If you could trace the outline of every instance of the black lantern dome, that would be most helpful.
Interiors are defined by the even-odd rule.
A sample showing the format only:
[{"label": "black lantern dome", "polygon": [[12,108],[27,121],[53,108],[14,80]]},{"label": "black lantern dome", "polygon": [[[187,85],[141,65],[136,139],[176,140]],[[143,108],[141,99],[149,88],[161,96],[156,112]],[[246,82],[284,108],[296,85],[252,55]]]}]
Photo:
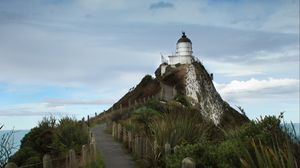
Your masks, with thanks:
[{"label": "black lantern dome", "polygon": [[177,42],[177,43],[186,42],[192,43],[190,39],[186,37],[188,36],[185,35],[185,32],[182,32],[182,36]]}]

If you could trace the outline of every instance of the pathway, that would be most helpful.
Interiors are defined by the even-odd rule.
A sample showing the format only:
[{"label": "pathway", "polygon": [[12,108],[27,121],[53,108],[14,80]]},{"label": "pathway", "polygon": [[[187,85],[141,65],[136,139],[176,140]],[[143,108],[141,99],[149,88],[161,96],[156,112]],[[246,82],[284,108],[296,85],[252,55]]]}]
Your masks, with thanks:
[{"label": "pathway", "polygon": [[126,151],[122,148],[122,144],[118,143],[114,141],[111,135],[104,132],[106,128],[105,124],[97,125],[97,126],[91,129],[95,137],[97,146],[97,150],[101,152],[105,163],[105,168],[132,168],[134,167],[134,163],[130,155],[126,153]]}]

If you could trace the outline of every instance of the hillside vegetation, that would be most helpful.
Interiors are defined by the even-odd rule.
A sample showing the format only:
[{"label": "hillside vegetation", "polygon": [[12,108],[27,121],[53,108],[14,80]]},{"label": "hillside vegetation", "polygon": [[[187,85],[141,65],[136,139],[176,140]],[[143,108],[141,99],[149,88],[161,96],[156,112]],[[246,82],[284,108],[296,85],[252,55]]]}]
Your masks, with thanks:
[{"label": "hillside vegetation", "polygon": [[87,126],[83,123],[79,122],[74,119],[69,117],[65,117],[59,120],[53,117],[44,117],[42,121],[39,122],[38,126],[32,128],[28,134],[22,139],[20,148],[9,160],[9,162],[13,162],[20,166],[35,164],[41,163],[44,154],[49,154],[54,157],[53,159],[57,160],[57,163],[62,162],[63,165],[65,163],[63,162],[67,152],[71,149],[73,149],[78,153],[80,152],[81,146],[88,143],[89,139],[89,135]]},{"label": "hillside vegetation", "polygon": [[[154,99],[146,103],[146,105],[131,112],[124,112],[124,115],[112,116],[113,121],[120,123],[129,130],[137,134],[142,135],[152,142],[157,142],[158,146],[158,151],[149,156],[145,159],[141,160],[143,167],[159,167],[176,168],[181,167],[181,162],[184,158],[189,157],[193,158],[196,163],[196,167],[221,167],[219,168],[260,167],[279,168],[284,167],[293,168],[299,166],[300,156],[300,143],[293,131],[282,125],[283,118],[283,114],[276,116],[268,116],[259,119],[246,122],[240,126],[230,127],[221,125],[217,126],[211,121],[205,119],[195,107],[189,105],[188,100],[183,97],[178,97],[177,99],[168,102],[160,101]],[[173,150],[169,154],[165,154],[164,145],[168,142]]]},{"label": "hillside vegetation", "polygon": [[[227,102],[223,100],[215,88],[213,82],[212,74],[209,74],[201,62],[195,62],[191,64],[177,64],[174,66],[163,64],[155,71],[155,78],[147,74],[136,87],[132,89],[117,102],[105,113],[106,119],[120,124],[135,135],[141,136],[151,143],[152,153],[145,158],[139,160],[143,167],[159,167],[176,168],[181,167],[181,163],[184,158],[189,157],[193,158],[197,167],[238,168],[242,167],[251,168],[283,168],[281,167],[292,168],[300,166],[300,143],[296,136],[295,131],[287,129],[283,121],[283,114],[276,116],[268,116],[255,120],[250,120],[243,109],[239,107],[240,112],[231,107]],[[132,106],[133,102],[144,102],[133,108],[123,108]],[[169,145],[172,150],[166,153],[165,144]],[[161,66],[165,66],[166,71],[162,73]],[[150,101],[145,103],[145,98],[151,97]]]}]

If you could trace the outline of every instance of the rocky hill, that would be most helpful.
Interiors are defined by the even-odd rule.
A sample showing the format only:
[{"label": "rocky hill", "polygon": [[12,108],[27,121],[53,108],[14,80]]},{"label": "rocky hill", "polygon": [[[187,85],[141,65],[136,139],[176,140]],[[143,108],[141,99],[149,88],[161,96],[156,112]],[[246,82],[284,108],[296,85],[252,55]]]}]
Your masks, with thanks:
[{"label": "rocky hill", "polygon": [[229,127],[237,126],[249,121],[249,119],[231,107],[228,103],[224,101],[214,87],[212,80],[212,75],[208,73],[203,65],[199,62],[195,62],[191,64],[177,64],[173,66],[166,64],[161,64],[155,72],[155,79],[149,75],[145,76],[139,84],[120,99],[114,106],[122,105],[123,107],[128,105],[131,102],[142,99],[146,97],[153,96],[163,101],[170,101],[175,99],[180,96],[186,98],[193,107],[197,109],[203,116],[205,118],[212,121],[216,126]]}]

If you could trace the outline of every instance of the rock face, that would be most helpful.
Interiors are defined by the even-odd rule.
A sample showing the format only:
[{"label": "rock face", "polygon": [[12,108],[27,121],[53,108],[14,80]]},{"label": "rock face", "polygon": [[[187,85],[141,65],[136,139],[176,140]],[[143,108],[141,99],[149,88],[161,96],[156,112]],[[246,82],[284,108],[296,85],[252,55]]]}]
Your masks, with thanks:
[{"label": "rock face", "polygon": [[[144,77],[140,84],[137,85],[136,88],[129,92],[115,104],[128,104],[128,100],[134,100],[149,96],[154,96],[160,99],[164,100],[169,101],[179,96],[185,96],[189,100],[193,107],[197,108],[202,114],[205,118],[212,121],[215,125],[226,126],[239,125],[249,120],[247,117],[242,115],[226,103],[221,97],[214,87],[211,75],[207,72],[204,66],[199,62],[195,62],[191,64],[178,64],[174,66],[167,65],[161,65],[155,72],[156,78],[149,76]],[[164,66],[165,70],[163,74],[161,74],[161,67]]]},{"label": "rock face", "polygon": [[198,96],[199,94],[200,96],[200,91],[201,91],[199,82],[198,82],[195,69],[193,63],[186,68],[185,86],[186,96],[188,96],[192,98],[193,100],[192,104],[199,103]]},{"label": "rock face", "polygon": [[[190,64],[186,69],[186,76],[185,80],[186,92],[186,96],[188,96],[192,98],[194,102],[193,101],[193,105],[197,105],[198,104],[202,110],[202,113],[204,117],[211,119],[214,123],[217,126],[220,122],[221,116],[224,110],[224,105],[223,101],[218,93],[214,87],[213,83],[211,78],[204,68],[203,66],[199,65]],[[198,73],[195,72],[197,71]]]},{"label": "rock face", "polygon": [[200,111],[204,117],[212,121],[215,125],[219,125],[222,121],[226,121],[226,118],[230,119],[230,123],[232,119],[236,120],[236,119],[242,122],[247,120],[245,116],[243,116],[231,107],[224,101],[216,90],[213,84],[211,75],[207,72],[204,66],[199,62],[195,62],[191,64],[178,65],[175,67],[167,67],[165,72],[162,76],[159,72],[159,70],[156,71],[156,78],[162,83],[171,87],[175,87],[178,94],[183,95],[188,97],[192,105],[200,109]]}]

